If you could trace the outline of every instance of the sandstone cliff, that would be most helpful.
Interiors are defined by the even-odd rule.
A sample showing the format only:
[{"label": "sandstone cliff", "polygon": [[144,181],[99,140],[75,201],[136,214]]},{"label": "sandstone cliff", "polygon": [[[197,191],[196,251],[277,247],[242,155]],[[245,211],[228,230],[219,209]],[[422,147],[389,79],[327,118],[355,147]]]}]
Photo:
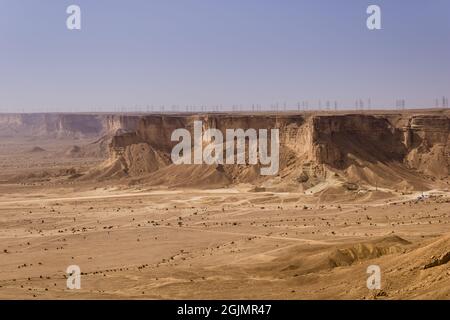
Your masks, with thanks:
[{"label": "sandstone cliff", "polygon": [[[135,183],[161,184],[171,186],[190,186],[203,187],[222,186],[239,183],[249,183],[267,188],[274,186],[315,191],[342,186],[350,190],[370,186],[381,188],[404,190],[423,190],[438,187],[448,187],[450,168],[450,110],[364,113],[295,113],[275,114],[264,113],[244,114],[20,114],[0,114],[0,137],[26,136],[52,138],[71,137],[93,137],[93,143],[81,147],[77,155],[96,154],[109,157],[104,164],[85,175],[84,179],[104,179],[119,178],[128,179]],[[171,135],[174,130],[185,127],[193,136],[193,121],[202,121],[203,129],[216,128],[223,132],[227,129],[280,129],[280,169],[277,176],[260,176],[260,165],[187,165],[177,166],[171,163],[170,153],[176,142],[171,142]]]},{"label": "sandstone cliff", "polygon": [[[217,184],[247,183],[262,184],[280,184],[306,189],[319,184],[331,184],[350,182],[360,185],[368,185],[403,190],[432,188],[435,183],[447,184],[450,168],[449,146],[450,138],[450,121],[449,112],[442,111],[420,113],[352,114],[306,115],[296,114],[282,115],[260,114],[247,115],[243,114],[153,115],[141,116],[134,131],[115,135],[110,143],[111,157],[99,176],[106,178],[113,176],[128,177],[140,182],[174,185],[201,185],[210,180]],[[202,121],[205,130],[209,128],[216,128],[222,131],[239,128],[269,129],[276,128],[280,129],[280,170],[277,177],[261,177],[257,165],[174,166],[170,160],[170,152],[176,143],[169,140],[174,129],[185,128],[193,134],[193,121]]]}]

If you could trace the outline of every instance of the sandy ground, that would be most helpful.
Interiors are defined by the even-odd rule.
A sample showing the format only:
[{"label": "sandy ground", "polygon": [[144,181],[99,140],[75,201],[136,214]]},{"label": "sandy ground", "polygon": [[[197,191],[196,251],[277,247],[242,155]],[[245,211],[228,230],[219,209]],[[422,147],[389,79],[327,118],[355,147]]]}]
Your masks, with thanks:
[{"label": "sandy ground", "polygon": [[[450,299],[450,262],[424,269],[425,265],[450,251],[450,192],[443,190],[405,194],[372,189],[357,193],[351,192],[324,200],[320,193],[308,194],[301,192],[253,192],[250,185],[238,185],[232,188],[208,190],[132,187],[108,183],[68,182],[66,178],[30,179],[30,183],[6,183],[11,176],[38,170],[57,171],[64,168],[90,166],[99,159],[68,159],[47,153],[37,155],[29,153],[35,142],[2,141],[0,149],[1,168],[0,183],[0,298],[13,299],[110,299],[376,299]],[[366,268],[371,265],[379,265],[382,272],[382,290],[368,290]],[[66,270],[69,265],[79,265],[82,273],[80,290],[69,290],[66,286]],[[39,144],[42,149],[62,149],[51,142]],[[17,153],[15,161],[11,161],[13,152]],[[69,147],[74,141],[64,141]]]}]

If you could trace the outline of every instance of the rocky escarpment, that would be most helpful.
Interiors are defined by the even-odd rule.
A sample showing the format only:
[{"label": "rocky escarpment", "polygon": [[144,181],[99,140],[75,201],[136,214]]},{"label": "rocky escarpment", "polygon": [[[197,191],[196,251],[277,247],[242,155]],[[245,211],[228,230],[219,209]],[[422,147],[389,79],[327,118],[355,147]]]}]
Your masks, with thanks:
[{"label": "rocky escarpment", "polygon": [[[115,177],[132,179],[136,182],[176,185],[195,184],[208,186],[211,181],[219,185],[245,182],[260,185],[283,184],[295,188],[307,189],[322,184],[334,185],[340,183],[350,189],[355,190],[364,185],[403,190],[408,189],[424,190],[439,185],[448,185],[450,169],[450,112],[446,110],[428,111],[406,111],[401,113],[389,112],[383,113],[283,114],[256,113],[252,114],[78,114],[0,114],[0,136],[63,138],[93,137],[93,142],[76,149],[75,156],[96,155],[110,157],[101,167],[93,170],[83,178],[109,179]],[[173,165],[169,154],[178,141],[171,141],[171,135],[175,129],[184,128],[194,135],[194,121],[201,121],[204,131],[213,127],[224,133],[227,129],[279,129],[280,139],[279,158],[279,170],[276,176],[260,176],[261,165]],[[207,145],[212,141],[205,139],[202,144]],[[75,154],[64,150],[63,154]]]},{"label": "rocky escarpment", "polygon": [[[157,181],[162,184],[179,184],[181,179],[194,181],[197,176],[208,177],[215,181],[224,181],[228,184],[241,182],[260,183],[275,181],[304,188],[331,181],[351,182],[361,185],[375,185],[381,187],[401,189],[422,189],[430,188],[434,182],[448,183],[450,168],[449,146],[450,138],[450,120],[448,111],[441,112],[366,114],[332,114],[326,115],[302,114],[292,115],[256,114],[250,115],[238,114],[162,115],[149,115],[141,116],[134,131],[115,135],[110,142],[111,158],[104,167],[103,178],[114,176],[129,177],[142,181]],[[215,127],[224,133],[226,129],[269,129],[278,128],[280,132],[280,171],[276,177],[263,177],[259,174],[258,165],[247,165],[175,166],[171,164],[170,153],[176,142],[171,141],[171,134],[175,129],[184,128],[193,134],[193,121],[202,121],[204,130]],[[195,169],[196,175],[187,174]],[[203,168],[201,175],[198,166]],[[173,181],[174,176],[179,177]]]},{"label": "rocky escarpment", "polygon": [[315,159],[334,168],[344,170],[349,175],[372,183],[377,180],[381,183],[388,178],[399,182],[416,180],[409,174],[418,174],[427,175],[430,180],[446,179],[450,171],[450,119],[448,114],[436,115],[423,114],[401,115],[358,115],[326,116],[314,118],[314,136],[313,141],[316,151]]},{"label": "rocky escarpment", "polygon": [[87,157],[97,157],[104,158],[109,156],[109,145],[113,137],[119,135],[136,130],[140,117],[136,115],[110,114],[70,114],[66,113],[56,114],[48,114],[39,113],[35,114],[0,114],[0,138],[21,138],[44,139],[92,139],[91,143],[84,145],[75,145],[69,150],[61,150],[61,156],[78,158]]},{"label": "rocky escarpment", "polygon": [[30,136],[41,137],[45,136],[54,137],[60,137],[71,136],[75,137],[84,136],[91,136],[100,135],[103,129],[103,126],[101,117],[91,115],[41,114],[10,114],[0,116],[0,135],[13,137],[24,136]]},{"label": "rocky escarpment", "polygon": [[36,114],[0,114],[0,137],[52,137],[56,138],[71,137],[98,137],[134,130],[139,120],[139,116],[123,115],[97,114],[52,114],[38,113]]},{"label": "rocky escarpment", "polygon": [[409,119],[408,124],[403,130],[405,135],[405,145],[408,151],[404,161],[409,167],[417,169],[421,172],[426,174],[433,178],[446,178],[450,173],[450,124],[448,116],[414,116]]}]

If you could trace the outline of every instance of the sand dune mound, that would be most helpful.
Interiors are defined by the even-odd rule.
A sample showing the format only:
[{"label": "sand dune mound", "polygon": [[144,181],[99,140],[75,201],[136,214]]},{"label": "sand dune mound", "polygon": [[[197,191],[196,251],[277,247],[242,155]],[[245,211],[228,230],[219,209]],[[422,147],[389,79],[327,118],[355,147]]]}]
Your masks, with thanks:
[{"label": "sand dune mound", "polygon": [[305,248],[300,246],[284,251],[278,256],[272,259],[272,261],[261,266],[261,270],[271,270],[276,269],[283,273],[294,274],[298,275],[303,274],[309,274],[341,267],[350,266],[358,262],[369,260],[392,254],[403,253],[410,244],[408,241],[397,236],[388,236],[371,241],[358,243],[347,245],[339,245],[337,248],[332,246],[319,248]]},{"label": "sand dune mound", "polygon": [[398,236],[394,235],[383,237],[369,241],[343,245],[319,245],[311,246],[299,245],[280,250],[272,256],[266,256],[264,260],[257,259],[247,260],[245,264],[239,265],[240,268],[245,268],[250,272],[254,269],[263,274],[273,274],[274,270],[287,277],[314,274],[330,271],[337,268],[357,268],[361,262],[365,262],[364,266],[372,263],[382,266],[386,273],[386,278],[403,292],[414,292],[416,288],[426,288],[432,285],[436,287],[445,286],[447,280],[443,275],[447,274],[450,266],[450,234],[435,239],[427,240],[423,243],[412,243]]},{"label": "sand dune mound", "polygon": [[46,151],[46,150],[38,146],[36,146],[34,147],[27,152],[31,153],[41,153]]},{"label": "sand dune mound", "polygon": [[372,259],[380,257],[384,255],[402,252],[404,251],[403,246],[410,244],[409,242],[397,236],[391,236],[370,242],[357,244],[349,247],[337,249],[331,253],[328,259],[331,267],[348,266],[358,261]]},{"label": "sand dune mound", "polygon": [[232,180],[226,173],[221,165],[212,166],[210,165],[199,165],[195,166],[187,165],[170,165],[147,176],[134,181],[138,183],[144,183],[152,185],[162,185],[172,187],[183,187],[204,189],[225,187],[231,184]]},{"label": "sand dune mound", "polygon": [[418,269],[433,269],[440,266],[447,265],[450,261],[450,234],[432,240],[418,248],[406,254],[397,261],[395,261],[399,264],[409,264],[414,267]]},{"label": "sand dune mound", "polygon": [[408,251],[402,254],[381,257],[375,261],[385,270],[384,277],[384,282],[389,296],[399,296],[403,298],[414,299],[448,299],[449,293],[449,279],[450,255],[449,251],[450,245],[450,234],[436,239],[427,240],[421,244],[419,243],[412,246],[419,246],[412,250],[410,246]]},{"label": "sand dune mound", "polygon": [[416,171],[409,170],[399,162],[392,162],[388,164],[382,163],[372,164],[368,164],[365,166],[357,165],[351,165],[346,169],[344,171],[344,176],[350,181],[354,181],[361,185],[361,184],[407,191],[408,190],[420,190],[427,189],[430,184],[423,176],[418,175]]},{"label": "sand dune mound", "polygon": [[166,155],[156,150],[146,143],[131,144],[125,148],[120,153],[116,153],[114,157],[107,161],[100,167],[90,171],[84,178],[85,179],[96,178],[101,180],[111,178],[131,178],[142,177],[169,165],[170,162]]},{"label": "sand dune mound", "polygon": [[[395,236],[388,236],[370,241],[344,245],[332,246],[334,245],[326,246],[305,247],[301,245],[283,251],[275,257],[272,258],[270,262],[264,262],[257,267],[258,270],[270,272],[277,270],[288,275],[303,275],[315,273],[323,271],[328,271],[338,267],[348,267],[362,261],[367,261],[388,255],[392,255],[405,252],[409,247],[411,243],[401,237]],[[255,266],[250,266],[250,268],[255,268]]]}]

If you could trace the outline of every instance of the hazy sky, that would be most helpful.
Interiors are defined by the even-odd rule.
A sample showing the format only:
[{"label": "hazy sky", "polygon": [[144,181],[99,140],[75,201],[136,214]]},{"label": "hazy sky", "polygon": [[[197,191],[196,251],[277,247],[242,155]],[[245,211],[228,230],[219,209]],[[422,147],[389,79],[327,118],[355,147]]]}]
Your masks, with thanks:
[{"label": "hazy sky", "polygon": [[[308,99],[311,106],[327,100],[338,101],[340,106],[353,107],[355,99],[371,97],[373,106],[392,106],[397,98],[406,98],[408,107],[433,106],[435,97],[450,96],[450,1],[446,0],[307,0],[70,0],[0,0],[0,111],[56,111],[113,110],[118,108],[152,105],[251,105],[292,104]],[[82,12],[82,31],[71,31],[66,28],[66,7],[72,4],[80,5]],[[382,10],[382,30],[369,31],[366,26],[366,9],[369,4],[378,4]]]}]

